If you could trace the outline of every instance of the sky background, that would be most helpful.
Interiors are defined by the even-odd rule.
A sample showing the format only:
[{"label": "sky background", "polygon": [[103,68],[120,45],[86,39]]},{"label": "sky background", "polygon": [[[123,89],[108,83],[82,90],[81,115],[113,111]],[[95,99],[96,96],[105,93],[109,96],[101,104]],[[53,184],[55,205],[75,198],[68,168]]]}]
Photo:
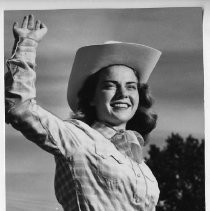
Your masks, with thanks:
[{"label": "sky background", "polygon": [[[39,46],[37,56],[37,99],[38,103],[63,119],[68,118],[70,112],[66,98],[68,79],[76,50],[80,47],[85,45],[102,43],[108,40],[114,40],[141,43],[159,49],[163,53],[158,64],[151,76],[149,82],[155,101],[154,109],[159,116],[157,127],[150,137],[150,144],[164,145],[164,141],[172,132],[178,133],[184,137],[191,135],[199,139],[204,138],[204,125],[203,68],[202,45],[202,8],[163,8],[161,9],[108,9],[82,10],[20,11],[6,11],[4,15],[4,31],[5,61],[10,55],[13,43],[12,25],[14,21],[21,22],[24,15],[32,13],[46,24],[48,28],[47,34]],[[6,159],[7,211],[26,210],[61,210],[55,198],[53,185],[55,164],[53,157],[25,139],[20,133],[15,131],[11,126],[6,125]]]}]

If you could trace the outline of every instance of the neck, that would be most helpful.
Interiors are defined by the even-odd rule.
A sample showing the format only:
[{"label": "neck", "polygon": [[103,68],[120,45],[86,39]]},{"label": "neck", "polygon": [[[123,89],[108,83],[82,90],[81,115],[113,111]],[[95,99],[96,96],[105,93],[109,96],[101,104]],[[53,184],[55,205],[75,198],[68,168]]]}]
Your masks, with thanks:
[{"label": "neck", "polygon": [[113,129],[117,131],[120,130],[125,130],[126,128],[126,123],[118,125],[114,125],[106,122],[104,122],[105,125],[112,128]]}]

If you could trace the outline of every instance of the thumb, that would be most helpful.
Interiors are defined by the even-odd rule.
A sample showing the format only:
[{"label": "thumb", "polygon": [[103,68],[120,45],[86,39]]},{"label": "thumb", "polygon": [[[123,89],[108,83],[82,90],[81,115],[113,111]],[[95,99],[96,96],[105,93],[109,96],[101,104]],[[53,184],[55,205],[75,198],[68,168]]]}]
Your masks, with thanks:
[{"label": "thumb", "polygon": [[13,30],[17,28],[18,28],[18,22],[14,22],[13,26]]},{"label": "thumb", "polygon": [[18,23],[16,21],[13,25],[13,33],[15,40],[18,39],[18,35],[17,31],[18,27]]}]

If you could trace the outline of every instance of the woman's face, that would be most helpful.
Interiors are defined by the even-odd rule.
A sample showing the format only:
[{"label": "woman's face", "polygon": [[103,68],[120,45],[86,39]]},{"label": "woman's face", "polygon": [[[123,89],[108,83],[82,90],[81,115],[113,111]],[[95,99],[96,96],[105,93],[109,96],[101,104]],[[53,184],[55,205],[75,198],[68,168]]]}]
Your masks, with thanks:
[{"label": "woman's face", "polygon": [[134,115],[138,107],[139,101],[139,95],[137,86],[138,80],[132,69],[128,67],[121,65],[115,65],[107,68],[101,71],[99,77],[93,101],[91,103],[92,106],[95,106],[96,110],[97,119],[112,125],[113,126],[117,126],[120,128],[125,128],[127,123]]}]

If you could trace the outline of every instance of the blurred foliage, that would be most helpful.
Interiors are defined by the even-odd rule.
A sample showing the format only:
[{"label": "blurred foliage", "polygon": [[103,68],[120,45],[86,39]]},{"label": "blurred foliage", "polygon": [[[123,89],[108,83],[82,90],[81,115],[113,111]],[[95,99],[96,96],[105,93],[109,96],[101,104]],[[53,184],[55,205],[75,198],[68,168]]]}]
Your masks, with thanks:
[{"label": "blurred foliage", "polygon": [[161,149],[155,145],[151,145],[149,151],[149,157],[147,163],[152,170],[158,181],[160,190],[160,195],[159,202],[157,206],[157,211],[205,211],[205,181],[204,158],[204,140],[199,141],[191,136],[187,137],[185,140],[178,134],[174,134],[172,133],[170,137],[168,137],[166,141],[166,145]]}]

